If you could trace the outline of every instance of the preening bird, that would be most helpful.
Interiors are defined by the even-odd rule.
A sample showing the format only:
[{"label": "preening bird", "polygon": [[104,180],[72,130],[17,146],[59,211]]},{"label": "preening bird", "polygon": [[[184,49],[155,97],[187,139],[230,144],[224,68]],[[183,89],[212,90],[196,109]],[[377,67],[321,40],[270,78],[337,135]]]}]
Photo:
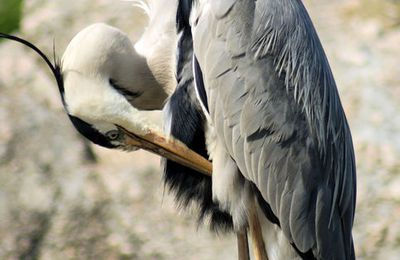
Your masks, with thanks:
[{"label": "preening bird", "polygon": [[[181,206],[198,206],[200,220],[207,219],[214,231],[234,231],[244,235],[248,229],[252,237],[255,259],[355,259],[352,234],[356,194],[355,162],[351,135],[332,73],[320,42],[305,8],[300,0],[163,0],[149,2],[145,6],[150,18],[149,26],[135,47],[121,31],[103,24],[93,25],[78,33],[67,48],[60,65],[54,65],[37,48],[23,40],[1,35],[24,43],[34,49],[46,60],[55,75],[66,111],[77,130],[94,143],[107,147],[128,149],[145,144],[155,151],[169,156],[164,165],[164,180]],[[140,110],[161,109],[165,103],[165,130],[199,154],[212,160],[212,177],[199,173],[198,160],[158,142],[158,136],[140,115]]]}]

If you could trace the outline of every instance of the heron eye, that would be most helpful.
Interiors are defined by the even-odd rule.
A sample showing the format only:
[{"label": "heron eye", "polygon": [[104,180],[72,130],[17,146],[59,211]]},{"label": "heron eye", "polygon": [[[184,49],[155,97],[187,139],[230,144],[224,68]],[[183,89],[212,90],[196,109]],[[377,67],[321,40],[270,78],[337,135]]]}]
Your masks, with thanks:
[{"label": "heron eye", "polygon": [[106,135],[109,140],[114,140],[118,139],[120,135],[118,130],[112,130],[108,132],[107,131]]}]

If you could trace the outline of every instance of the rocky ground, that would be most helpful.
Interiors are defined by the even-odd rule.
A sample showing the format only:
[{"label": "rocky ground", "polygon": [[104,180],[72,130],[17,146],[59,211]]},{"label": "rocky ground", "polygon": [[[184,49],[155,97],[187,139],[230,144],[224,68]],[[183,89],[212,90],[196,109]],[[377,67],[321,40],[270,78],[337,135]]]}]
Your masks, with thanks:
[{"label": "rocky ground", "polygon": [[[197,227],[192,215],[177,210],[168,194],[164,194],[158,158],[142,151],[129,154],[107,150],[86,144],[73,129],[62,108],[55,84],[43,62],[30,51],[10,42],[1,42],[0,48],[0,259],[236,259],[235,237],[213,235],[206,229]],[[399,1],[367,0],[310,0],[305,2],[325,48],[337,81],[344,106],[352,129],[357,158],[358,178],[358,200],[354,234],[358,259],[400,259],[400,117],[400,64],[399,60],[400,22]],[[127,31],[135,40],[139,37],[146,20],[143,14],[124,1],[90,0],[73,1],[27,0],[20,35],[34,42],[50,55],[54,38],[57,52],[60,56],[73,35],[87,25],[96,22],[106,22]]]}]

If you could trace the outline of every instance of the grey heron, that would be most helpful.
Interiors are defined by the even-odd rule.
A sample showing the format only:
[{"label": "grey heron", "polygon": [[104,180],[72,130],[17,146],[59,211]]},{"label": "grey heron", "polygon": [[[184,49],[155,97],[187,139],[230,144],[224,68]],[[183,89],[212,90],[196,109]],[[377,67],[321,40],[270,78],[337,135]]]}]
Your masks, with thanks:
[{"label": "grey heron", "polygon": [[[107,147],[125,147],[121,139],[121,127],[142,136],[148,136],[150,127],[145,127],[137,109],[160,109],[167,97],[171,95],[166,104],[166,127],[169,133],[203,156],[209,156],[213,163],[212,178],[185,167],[192,163],[183,158],[184,166],[166,159],[164,179],[176,196],[177,201],[185,207],[195,203],[199,208],[199,219],[209,218],[212,229],[243,231],[249,227],[253,232],[258,259],[355,259],[352,232],[356,194],[355,162],[351,135],[332,73],[320,42],[305,8],[300,0],[197,0],[150,1],[151,22],[135,50],[124,33],[103,25],[92,26],[78,34],[67,49],[63,57],[62,67],[51,66],[56,77],[65,108],[78,131],[95,143]],[[157,40],[161,33],[163,41]],[[160,46],[154,51],[151,46]]]}]

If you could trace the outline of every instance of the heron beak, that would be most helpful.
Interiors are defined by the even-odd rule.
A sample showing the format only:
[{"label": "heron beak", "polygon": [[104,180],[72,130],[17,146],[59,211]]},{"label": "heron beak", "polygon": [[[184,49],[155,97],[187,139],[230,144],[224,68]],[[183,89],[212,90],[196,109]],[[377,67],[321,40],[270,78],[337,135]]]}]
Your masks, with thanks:
[{"label": "heron beak", "polygon": [[120,126],[117,127],[124,133],[124,137],[122,141],[128,148],[134,146],[145,150],[161,156],[206,175],[211,176],[212,170],[212,163],[200,155],[190,149],[185,145],[179,141],[171,138],[168,138],[160,134],[151,131],[144,135],[139,135],[131,132]]}]

